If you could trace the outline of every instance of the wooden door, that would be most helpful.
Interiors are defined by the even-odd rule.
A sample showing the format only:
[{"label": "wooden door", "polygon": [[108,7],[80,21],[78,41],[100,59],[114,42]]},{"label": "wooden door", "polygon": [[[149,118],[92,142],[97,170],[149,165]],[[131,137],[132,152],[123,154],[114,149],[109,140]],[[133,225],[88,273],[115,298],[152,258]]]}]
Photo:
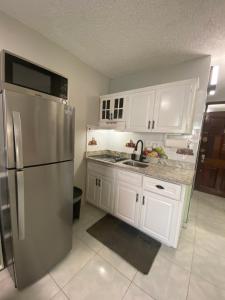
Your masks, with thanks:
[{"label": "wooden door", "polygon": [[200,149],[197,172],[195,184],[195,187],[197,190],[221,196],[225,197],[225,112],[210,112],[206,114],[203,126],[202,138],[201,140]]},{"label": "wooden door", "polygon": [[128,128],[126,129],[132,130],[136,132],[139,132],[150,131],[152,127],[153,115],[155,96],[155,91],[150,91],[148,92],[141,92],[130,95],[129,101],[130,105],[129,110],[129,119]]}]

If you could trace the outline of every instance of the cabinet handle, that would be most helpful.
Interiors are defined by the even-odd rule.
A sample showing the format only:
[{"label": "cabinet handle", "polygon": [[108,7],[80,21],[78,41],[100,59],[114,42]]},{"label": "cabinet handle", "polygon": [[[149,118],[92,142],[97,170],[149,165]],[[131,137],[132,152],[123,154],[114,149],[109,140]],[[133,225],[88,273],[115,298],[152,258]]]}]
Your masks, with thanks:
[{"label": "cabinet handle", "polygon": [[143,196],[142,203],[142,205],[145,205],[145,196]]},{"label": "cabinet handle", "polygon": [[101,185],[101,180],[99,178],[98,183],[99,188]]},{"label": "cabinet handle", "polygon": [[151,121],[148,121],[148,129],[150,129],[151,125]]},{"label": "cabinet handle", "polygon": [[139,194],[136,194],[136,202],[138,202],[139,196]]},{"label": "cabinet handle", "polygon": [[110,113],[111,121],[113,119],[113,115],[114,114]]},{"label": "cabinet handle", "polygon": [[154,129],[155,121],[153,119],[152,125],[152,129]]},{"label": "cabinet handle", "polygon": [[166,189],[164,187],[160,185],[156,185],[157,188],[160,189]]}]

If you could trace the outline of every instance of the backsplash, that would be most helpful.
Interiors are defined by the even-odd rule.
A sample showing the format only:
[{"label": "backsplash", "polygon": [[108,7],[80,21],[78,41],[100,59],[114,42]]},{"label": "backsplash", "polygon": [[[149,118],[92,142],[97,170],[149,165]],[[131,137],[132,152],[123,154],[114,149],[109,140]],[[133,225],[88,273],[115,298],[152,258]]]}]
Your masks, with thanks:
[{"label": "backsplash", "polygon": [[[195,163],[196,159],[198,144],[193,139],[192,141],[192,136],[183,136],[180,138],[190,142],[190,148],[193,149],[193,156],[180,154],[176,153],[178,148],[176,147],[167,147],[165,146],[167,138],[166,134],[139,133],[125,132],[121,132],[113,130],[106,130],[88,129],[87,134],[87,151],[109,150],[128,153],[133,153],[134,149],[125,145],[131,140],[135,143],[140,139],[144,141],[144,147],[153,147],[151,148],[159,147],[163,147],[168,158],[170,159]],[[97,141],[97,145],[88,145],[88,144],[93,138]]]}]

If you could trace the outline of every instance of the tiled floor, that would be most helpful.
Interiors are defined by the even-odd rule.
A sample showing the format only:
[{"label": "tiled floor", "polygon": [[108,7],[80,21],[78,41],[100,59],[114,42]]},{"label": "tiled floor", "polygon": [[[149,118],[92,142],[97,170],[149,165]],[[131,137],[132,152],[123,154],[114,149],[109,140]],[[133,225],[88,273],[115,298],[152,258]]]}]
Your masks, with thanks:
[{"label": "tiled floor", "polygon": [[162,246],[148,275],[143,275],[121,258],[92,237],[85,230],[103,216],[103,212],[91,206],[87,205],[82,208],[80,221],[74,224],[73,233],[73,250],[52,272],[30,287],[20,292],[15,289],[6,271],[0,273],[0,300],[12,300],[17,299],[28,300],[64,300],[68,299],[77,300],[100,300],[109,299],[140,300],[184,300],[225,300],[225,199],[201,193],[196,191],[193,196],[190,214],[190,221],[187,228],[183,229],[178,250]]}]

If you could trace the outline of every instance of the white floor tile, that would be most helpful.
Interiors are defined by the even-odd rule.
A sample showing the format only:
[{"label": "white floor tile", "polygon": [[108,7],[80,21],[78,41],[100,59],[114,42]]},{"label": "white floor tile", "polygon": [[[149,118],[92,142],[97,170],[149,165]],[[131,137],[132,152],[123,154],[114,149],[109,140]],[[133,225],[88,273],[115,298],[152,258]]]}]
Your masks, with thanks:
[{"label": "white floor tile", "polygon": [[0,282],[3,280],[7,279],[8,277],[10,281],[10,275],[7,269],[3,269],[5,270],[0,271]]},{"label": "white floor tile", "polygon": [[49,275],[47,275],[34,284],[20,291],[14,287],[14,284],[12,280],[7,279],[0,282],[0,300],[46,300],[50,299],[59,292],[59,288],[58,287]]},{"label": "white floor tile", "polygon": [[196,240],[195,242],[196,246],[201,247],[211,252],[214,252],[216,256],[217,255],[220,255],[225,256],[225,236],[219,234],[209,232],[208,230],[197,228],[196,233]]},{"label": "white floor tile", "polygon": [[135,268],[118,255],[107,247],[103,246],[103,247],[99,253],[100,257],[101,256],[110,263],[119,271],[130,280],[132,280],[134,277],[137,271]]},{"label": "white floor tile", "polygon": [[182,228],[181,233],[181,238],[186,240],[191,243],[194,243],[196,230],[196,225],[194,221],[192,220],[193,221],[188,221],[188,223],[185,223]]},{"label": "white floor tile", "polygon": [[70,298],[66,298],[68,297],[61,291],[59,292],[52,298],[50,299],[53,300],[67,300]]},{"label": "white floor tile", "polygon": [[119,273],[119,272],[103,259],[99,256],[95,256],[70,282],[64,287],[64,291],[71,300],[105,300],[120,300],[125,293],[130,283],[130,281]]},{"label": "white floor tile", "polygon": [[143,291],[132,283],[129,288],[124,298],[122,299],[125,300],[154,300],[153,298],[148,295]]},{"label": "white floor tile", "polygon": [[87,263],[95,254],[95,252],[85,245],[82,241],[78,240],[73,244],[73,248],[71,252],[66,256],[64,260],[57,265],[50,273],[51,275],[57,283],[59,285],[62,287]]},{"label": "white floor tile", "polygon": [[182,268],[181,268],[163,257],[163,256],[158,255],[155,260],[151,269],[148,275],[144,275],[138,271],[134,279],[134,283],[154,298],[158,300],[166,300],[170,299],[175,300],[185,300],[187,295],[188,290],[188,286],[190,273]]},{"label": "white floor tile", "polygon": [[191,270],[192,259],[193,255],[194,244],[192,243],[191,243],[183,238],[181,238],[178,245],[178,248],[176,249],[162,245],[160,249],[158,254],[164,256],[164,257],[189,271]]},{"label": "white floor tile", "polygon": [[189,289],[188,296],[187,300],[225,300],[225,290],[220,289],[216,287],[208,282],[197,276],[193,275],[191,275],[190,284]]},{"label": "white floor tile", "polygon": [[219,286],[223,289],[225,286],[225,257],[218,254],[218,255],[203,248],[199,247],[196,246],[194,252],[193,259],[192,272],[215,285]]}]

